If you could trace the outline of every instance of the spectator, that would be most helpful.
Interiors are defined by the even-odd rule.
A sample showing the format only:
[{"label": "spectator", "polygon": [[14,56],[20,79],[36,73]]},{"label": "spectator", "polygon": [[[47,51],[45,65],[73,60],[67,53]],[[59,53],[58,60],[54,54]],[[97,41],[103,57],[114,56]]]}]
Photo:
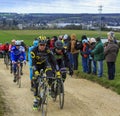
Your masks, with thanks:
[{"label": "spectator", "polygon": [[[96,61],[94,59],[94,55],[89,54],[89,58],[88,67],[89,70],[88,73],[92,73],[92,74],[96,75],[96,71],[97,73],[96,68]],[[90,38],[89,41],[89,49],[90,51],[94,49],[95,47],[96,42],[95,38]]]},{"label": "spectator", "polygon": [[88,73],[88,67],[89,53],[89,45],[87,40],[85,39],[82,40],[83,48],[81,51],[82,61],[83,72]]},{"label": "spectator", "polygon": [[107,63],[108,73],[108,79],[110,80],[114,80],[115,76],[115,64],[117,56],[119,51],[119,47],[118,46],[115,42],[113,36],[113,32],[109,32],[108,34],[107,32],[108,38],[108,44],[109,45],[105,46],[104,51],[105,59]]},{"label": "spectator", "polygon": [[98,73],[98,77],[102,77],[103,75],[103,67],[104,53],[104,47],[102,41],[101,43],[101,38],[99,37],[96,38],[96,43],[95,47],[91,52],[92,55],[94,55],[94,60],[97,61],[97,67]]},{"label": "spectator", "polygon": [[117,39],[116,41],[115,35],[113,31],[111,31],[107,33],[108,39],[111,39],[116,45],[117,43]]},{"label": "spectator", "polygon": [[76,51],[75,46],[77,39],[75,34],[71,34],[70,46],[71,58],[73,58],[73,60],[72,65],[73,63],[73,68],[74,70],[78,70],[78,60],[79,50],[77,50]]}]

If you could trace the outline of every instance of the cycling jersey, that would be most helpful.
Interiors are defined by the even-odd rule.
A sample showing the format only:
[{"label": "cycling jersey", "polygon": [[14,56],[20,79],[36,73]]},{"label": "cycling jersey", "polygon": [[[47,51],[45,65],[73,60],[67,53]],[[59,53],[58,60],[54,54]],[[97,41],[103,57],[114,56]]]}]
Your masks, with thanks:
[{"label": "cycling jersey", "polygon": [[36,69],[37,65],[43,65],[41,64],[48,62],[46,63],[52,64],[55,69],[58,70],[59,70],[59,68],[55,59],[51,51],[46,47],[44,51],[39,51],[38,47],[36,47],[31,51],[32,63],[32,67],[33,65]]},{"label": "cycling jersey", "polygon": [[17,61],[19,60],[22,61],[26,60],[26,55],[24,47],[20,46],[18,50],[16,47],[17,46],[13,46],[11,49],[11,60],[16,62]]}]

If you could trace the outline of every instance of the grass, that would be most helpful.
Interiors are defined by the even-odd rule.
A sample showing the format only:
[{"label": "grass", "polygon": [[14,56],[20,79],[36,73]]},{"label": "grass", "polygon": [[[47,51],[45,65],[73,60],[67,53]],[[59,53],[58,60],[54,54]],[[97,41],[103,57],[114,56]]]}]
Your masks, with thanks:
[{"label": "grass", "polygon": [[[105,87],[106,88],[108,88],[114,91],[119,94],[120,94],[120,67],[119,69],[120,65],[120,62],[119,64],[120,60],[120,53],[119,53],[117,58],[116,65],[116,75],[114,80],[108,80],[107,69],[106,61],[104,59],[103,73],[103,77],[102,78],[98,78],[97,76],[91,74],[87,74],[82,72],[82,67],[81,61],[82,60],[79,60],[79,63],[80,64],[81,64],[81,65],[80,65],[79,65],[79,69],[75,74],[77,77],[77,78],[81,78],[89,80],[99,84]],[[81,57],[79,58],[80,59],[81,59]]]},{"label": "grass", "polygon": [[[99,32],[98,31],[94,31],[78,30],[0,30],[0,43],[11,42],[12,39],[20,40],[24,40],[27,45],[32,45],[33,40],[40,35],[44,35],[48,37],[51,37],[55,35],[57,36],[66,34],[71,35],[73,33],[75,33],[78,39],[81,39],[81,37],[84,33],[85,34],[89,37],[95,37],[99,36]],[[116,75],[115,79],[111,81],[107,79],[107,68],[105,60],[104,63],[104,73],[102,78],[97,78],[99,77],[90,74],[86,74],[82,72],[82,68],[81,59],[79,56],[79,69],[76,73],[76,76],[77,74],[78,78],[82,78],[87,79],[100,84],[101,85],[114,91],[119,94],[120,94],[120,54],[119,52],[118,57],[116,63]],[[0,116],[2,116],[4,113],[5,109],[4,105],[5,106],[4,100],[2,97],[1,99],[2,93],[0,90]],[[101,32],[102,37],[107,37],[107,32],[103,31],[105,32]],[[117,39],[119,39],[120,41],[120,33],[118,32],[115,33]]]}]

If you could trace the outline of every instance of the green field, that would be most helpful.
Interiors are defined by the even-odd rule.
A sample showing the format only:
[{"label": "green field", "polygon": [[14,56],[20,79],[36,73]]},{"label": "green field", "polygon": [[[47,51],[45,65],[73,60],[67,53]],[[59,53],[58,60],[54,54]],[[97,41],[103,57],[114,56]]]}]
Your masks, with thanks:
[{"label": "green field", "polygon": [[[87,37],[95,37],[99,36],[99,31],[93,31],[77,30],[3,30],[5,31],[1,30],[0,31],[0,43],[10,42],[13,39],[20,40],[24,40],[27,45],[32,45],[33,40],[40,35],[44,35],[48,37],[51,37],[55,35],[57,36],[66,34],[71,35],[73,33],[75,33],[76,34],[78,39],[81,39],[81,37],[84,33],[85,35],[86,33]],[[116,75],[115,80],[109,81],[107,78],[107,69],[105,60],[104,62],[104,73],[102,78],[98,78],[97,76],[89,75],[91,74],[86,74],[82,72],[82,67],[80,55],[79,57],[80,61],[79,59],[79,70],[75,73],[78,77],[79,78],[84,78],[98,83],[107,88],[109,88],[115,91],[119,94],[120,94],[120,54],[119,52],[116,64]],[[1,115],[3,107],[1,107],[2,106],[1,103],[3,104],[3,102],[1,98],[0,98],[0,115]],[[107,37],[107,32],[101,32],[101,36],[105,38]],[[120,40],[120,33],[118,32],[115,33],[117,39]]]},{"label": "green field", "polygon": [[[31,45],[34,38],[38,37],[40,35],[44,35],[48,37],[51,37],[55,35],[57,36],[66,34],[71,35],[73,33],[75,33],[76,34],[78,39],[80,39],[83,34],[85,34],[89,37],[95,37],[99,36],[99,31],[93,31],[77,30],[4,30],[6,31],[0,30],[0,43],[9,42],[13,39],[20,40],[24,40],[26,44],[27,43],[29,45]],[[106,35],[107,32],[101,32],[101,36],[105,38],[107,37],[107,33]],[[117,31],[116,34],[115,32],[116,38],[120,39],[120,35]]]}]

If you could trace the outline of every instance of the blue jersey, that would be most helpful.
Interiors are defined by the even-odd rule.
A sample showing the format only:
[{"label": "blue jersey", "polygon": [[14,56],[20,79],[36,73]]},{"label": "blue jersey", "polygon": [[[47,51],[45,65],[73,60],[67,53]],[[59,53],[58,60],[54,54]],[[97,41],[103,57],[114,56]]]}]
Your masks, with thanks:
[{"label": "blue jersey", "polygon": [[22,61],[26,60],[26,55],[24,47],[20,46],[17,50],[16,46],[13,46],[11,49],[11,60],[16,62],[17,61],[19,60]]},{"label": "blue jersey", "polygon": [[31,51],[35,48],[35,46],[31,46],[30,48],[29,46],[28,55],[29,66],[32,66],[32,62],[31,53],[30,55]]},{"label": "blue jersey", "polygon": [[38,40],[34,40],[36,41],[33,41],[33,46],[29,47],[28,54],[29,67],[30,66],[32,66],[32,63],[31,52],[34,48],[38,46]]}]

